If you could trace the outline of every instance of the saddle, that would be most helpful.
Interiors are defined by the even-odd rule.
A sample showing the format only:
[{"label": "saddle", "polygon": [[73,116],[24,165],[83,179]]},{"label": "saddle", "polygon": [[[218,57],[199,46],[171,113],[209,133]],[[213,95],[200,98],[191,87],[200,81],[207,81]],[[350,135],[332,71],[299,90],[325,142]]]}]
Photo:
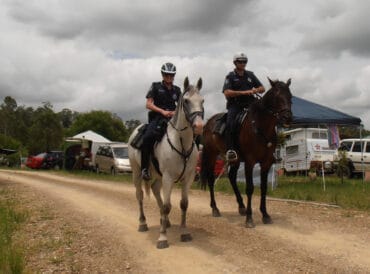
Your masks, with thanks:
[{"label": "saddle", "polygon": [[135,148],[141,150],[143,143],[143,137],[146,130],[148,126],[148,124],[144,124],[138,131],[138,132],[134,138],[131,142],[130,145]]},{"label": "saddle", "polygon": [[[213,130],[213,133],[217,134],[221,136],[225,137],[226,122],[227,118],[227,113],[225,112],[221,113],[216,114],[215,120],[216,120]],[[247,115],[248,111],[248,109],[244,108],[237,116],[236,118],[237,122],[237,128],[235,132],[239,133],[241,125]]]},{"label": "saddle", "polygon": [[[142,148],[143,142],[143,137],[147,129],[148,125],[149,124],[144,124],[138,131],[138,132],[134,138],[131,142],[130,145],[135,148],[139,150],[143,149]],[[154,145],[150,154],[151,162],[153,163],[154,167],[159,174],[162,175],[161,171],[160,170],[158,161],[153,152],[153,148],[157,145],[158,141],[154,144]]]}]

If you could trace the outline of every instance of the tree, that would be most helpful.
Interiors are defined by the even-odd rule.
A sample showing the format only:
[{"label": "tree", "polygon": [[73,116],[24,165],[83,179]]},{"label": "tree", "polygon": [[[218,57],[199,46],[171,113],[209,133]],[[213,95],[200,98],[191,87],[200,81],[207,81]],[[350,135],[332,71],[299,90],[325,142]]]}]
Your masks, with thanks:
[{"label": "tree", "polygon": [[17,124],[16,120],[15,113],[17,107],[17,103],[15,99],[10,96],[6,96],[2,105],[1,103],[0,110],[1,114],[0,115],[1,120],[0,121],[0,125],[1,133],[5,134],[5,135],[13,137],[15,130],[14,130]]},{"label": "tree", "polygon": [[127,121],[126,120],[125,125],[126,127],[128,132],[128,136],[130,136],[134,129],[141,124],[141,120],[131,119]]},{"label": "tree", "polygon": [[84,131],[91,130],[113,141],[126,141],[128,136],[127,130],[124,125],[121,119],[117,116],[107,111],[92,111],[87,113],[82,113],[78,115],[68,131],[69,135],[72,136],[79,133]]},{"label": "tree", "polygon": [[59,116],[62,123],[63,128],[67,129],[68,127],[69,129],[75,119],[78,115],[78,112],[70,110],[71,109],[65,108],[63,110],[58,113],[58,117]]},{"label": "tree", "polygon": [[30,137],[28,141],[29,152],[32,154],[38,153],[40,152],[59,149],[62,143],[63,139],[63,130],[60,118],[52,109],[52,105],[48,102],[45,102],[43,106],[38,108],[35,112],[32,120],[33,124],[30,130],[29,135]]},{"label": "tree", "polygon": [[[339,131],[340,137],[341,139],[354,138],[359,138],[360,136],[360,128],[358,127],[350,127],[346,126],[348,127],[339,127]],[[370,131],[365,129],[362,129],[361,134],[363,137],[366,136],[370,135]]]},{"label": "tree", "polygon": [[27,155],[27,151],[22,145],[19,141],[11,137],[1,134],[0,135],[0,148],[7,149],[11,149],[16,150],[16,153],[8,155],[1,155],[0,153],[0,165],[5,164],[10,166],[19,165],[20,165],[20,157],[26,155]]}]

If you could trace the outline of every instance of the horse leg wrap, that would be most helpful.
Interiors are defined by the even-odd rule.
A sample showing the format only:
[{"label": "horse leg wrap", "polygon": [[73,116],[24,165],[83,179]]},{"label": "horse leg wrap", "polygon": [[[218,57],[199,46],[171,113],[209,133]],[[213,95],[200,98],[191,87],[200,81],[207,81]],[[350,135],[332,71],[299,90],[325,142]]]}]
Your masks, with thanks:
[{"label": "horse leg wrap", "polygon": [[163,206],[163,214],[168,215],[170,213],[171,209],[171,204],[166,204],[164,205]]}]

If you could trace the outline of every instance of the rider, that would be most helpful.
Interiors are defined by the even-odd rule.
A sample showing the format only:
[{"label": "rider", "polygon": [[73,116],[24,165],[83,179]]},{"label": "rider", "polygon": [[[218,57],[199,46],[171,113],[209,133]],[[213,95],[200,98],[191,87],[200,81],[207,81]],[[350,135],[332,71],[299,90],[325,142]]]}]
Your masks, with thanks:
[{"label": "rider", "polygon": [[151,180],[151,175],[149,171],[149,166],[150,154],[156,141],[160,141],[165,133],[168,120],[174,115],[176,107],[176,103],[179,99],[181,94],[180,88],[173,83],[176,72],[176,67],[171,63],[166,63],[161,66],[162,82],[153,82],[150,89],[147,94],[146,108],[150,110],[148,114],[149,122],[147,129],[144,134],[143,139],[143,143],[141,153],[141,167],[142,171],[141,175],[144,180]]},{"label": "rider", "polygon": [[226,154],[226,158],[229,163],[237,162],[238,157],[235,148],[235,142],[236,136],[235,136],[237,125],[236,117],[244,108],[248,108],[255,99],[254,94],[259,93],[263,93],[265,90],[261,83],[252,71],[245,70],[248,59],[244,53],[239,53],[234,55],[233,62],[235,66],[235,69],[229,73],[226,77],[223,88],[223,92],[227,100],[227,111],[228,109],[226,125],[226,146],[227,150]]}]

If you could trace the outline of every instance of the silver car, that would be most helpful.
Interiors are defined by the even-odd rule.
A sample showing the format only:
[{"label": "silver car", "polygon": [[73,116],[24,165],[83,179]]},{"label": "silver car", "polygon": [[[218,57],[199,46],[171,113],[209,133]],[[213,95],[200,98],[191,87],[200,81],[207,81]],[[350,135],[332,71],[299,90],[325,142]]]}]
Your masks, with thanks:
[{"label": "silver car", "polygon": [[110,173],[115,176],[117,173],[121,173],[132,172],[128,156],[128,146],[125,144],[111,144],[109,145],[104,145],[99,147],[96,153],[95,160],[95,168],[97,173],[103,172],[106,173]]}]

